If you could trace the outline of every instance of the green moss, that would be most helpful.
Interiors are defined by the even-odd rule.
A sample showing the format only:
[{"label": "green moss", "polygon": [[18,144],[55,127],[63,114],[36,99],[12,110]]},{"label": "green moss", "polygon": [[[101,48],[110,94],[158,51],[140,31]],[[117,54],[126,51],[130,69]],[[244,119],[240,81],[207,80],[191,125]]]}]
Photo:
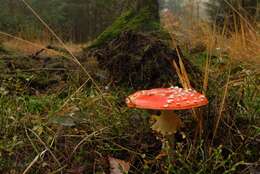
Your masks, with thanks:
[{"label": "green moss", "polygon": [[0,44],[0,53],[4,53],[4,54],[8,53],[8,50],[5,50],[7,49],[3,47],[5,46],[1,45],[1,42]]},{"label": "green moss", "polygon": [[147,8],[142,8],[138,13],[133,10],[130,10],[121,15],[119,18],[117,18],[115,22],[102,33],[100,35],[94,42],[90,47],[93,48],[93,47],[97,47],[101,45],[105,42],[112,39],[119,35],[122,31],[132,30],[137,31],[147,32],[160,31],[160,22],[152,17],[151,11]]}]

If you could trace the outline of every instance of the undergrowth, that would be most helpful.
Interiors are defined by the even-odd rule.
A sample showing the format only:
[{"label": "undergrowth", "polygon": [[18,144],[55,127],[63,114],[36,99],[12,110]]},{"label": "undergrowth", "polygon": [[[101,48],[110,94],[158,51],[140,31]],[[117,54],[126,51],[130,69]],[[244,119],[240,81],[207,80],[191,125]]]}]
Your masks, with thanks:
[{"label": "undergrowth", "polygon": [[[25,57],[9,60],[5,63],[1,55],[0,67],[0,173],[25,173],[109,173],[109,167],[108,158],[112,156],[130,163],[130,173],[149,173],[157,174],[166,173],[181,174],[185,173],[206,174],[258,173],[260,164],[259,138],[260,134],[260,101],[259,90],[260,86],[259,70],[246,66],[239,62],[230,62],[230,54],[226,56],[214,55],[212,51],[212,42],[216,41],[211,38],[212,32],[206,32],[202,34],[209,52],[196,55],[193,60],[203,71],[205,62],[210,59],[208,90],[204,91],[209,99],[209,105],[200,110],[203,114],[204,128],[201,138],[196,138],[194,129],[195,123],[191,116],[192,112],[177,112],[182,116],[186,126],[175,136],[176,142],[175,148],[170,150],[165,139],[150,129],[150,122],[154,122],[149,117],[150,113],[146,111],[128,109],[125,105],[125,97],[132,92],[131,88],[116,87],[112,83],[106,84],[101,80],[97,81],[102,93],[90,84],[82,74],[78,72],[71,73],[69,68],[62,66],[62,70],[56,70],[66,63],[61,61],[56,65],[57,60],[49,59],[33,60],[30,56],[29,63]],[[123,30],[129,30],[156,31],[161,30],[158,21],[149,20],[149,11],[143,8],[139,14],[129,11],[116,20],[114,24],[101,34],[92,46],[98,46],[118,35]],[[28,73],[23,70],[36,64],[41,68]],[[7,54],[6,49],[0,46],[0,54]],[[91,73],[95,74],[100,70],[95,67]],[[216,118],[220,118],[219,124],[215,127]],[[195,55],[187,54],[187,58]],[[25,66],[22,71],[20,65]],[[45,65],[54,65],[46,68]],[[54,80],[56,86],[52,86]],[[55,71],[47,72],[51,69]],[[55,75],[55,79],[50,78]]]},{"label": "undergrowth", "polygon": [[[184,117],[186,127],[182,129],[187,134],[185,138],[178,139],[174,150],[173,163],[161,150],[162,146],[160,136],[151,131],[149,124],[149,112],[139,110],[130,110],[125,106],[124,99],[132,90],[128,88],[101,85],[103,92],[102,96],[88,83],[83,88],[79,88],[80,81],[76,82],[74,78],[67,78],[65,89],[62,93],[52,93],[41,91],[37,94],[28,94],[18,90],[15,94],[0,92],[0,173],[21,173],[25,171],[29,173],[58,173],[62,172],[71,173],[81,170],[87,173],[109,172],[109,166],[106,159],[110,156],[131,162],[130,173],[220,173],[249,173],[258,169],[260,153],[258,149],[260,132],[259,117],[259,78],[257,71],[250,69],[243,65],[232,65],[229,84],[229,90],[221,123],[213,143],[211,142],[213,118],[217,114],[228,74],[229,65],[226,61],[213,60],[212,73],[207,94],[211,104],[206,108],[204,137],[196,143],[193,142],[194,130],[194,121],[188,117]],[[205,57],[200,55],[194,60],[200,63],[204,62]],[[11,81],[7,81],[3,84],[10,87],[15,84]],[[189,112],[185,113],[179,113],[183,115],[192,115]],[[105,102],[104,98],[112,105],[110,106]]]}]

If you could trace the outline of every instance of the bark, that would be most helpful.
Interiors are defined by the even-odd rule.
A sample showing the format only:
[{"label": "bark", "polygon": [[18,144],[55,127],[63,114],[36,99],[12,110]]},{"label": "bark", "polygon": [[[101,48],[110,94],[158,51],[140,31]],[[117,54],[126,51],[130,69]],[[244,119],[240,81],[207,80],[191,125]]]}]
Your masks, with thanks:
[{"label": "bark", "polygon": [[146,33],[147,32],[156,31],[160,32],[159,8],[159,4],[158,0],[137,0],[131,5],[133,5],[130,9],[126,10],[122,15],[115,20],[115,22],[102,33],[99,36],[90,47],[97,47],[102,45],[106,42],[111,40],[114,38],[118,37],[122,32],[131,30],[137,32],[142,32]]},{"label": "bark", "polygon": [[158,0],[137,0],[136,7],[136,11],[138,12],[142,10],[143,9],[148,9],[150,13],[152,19],[159,20],[159,4]]}]

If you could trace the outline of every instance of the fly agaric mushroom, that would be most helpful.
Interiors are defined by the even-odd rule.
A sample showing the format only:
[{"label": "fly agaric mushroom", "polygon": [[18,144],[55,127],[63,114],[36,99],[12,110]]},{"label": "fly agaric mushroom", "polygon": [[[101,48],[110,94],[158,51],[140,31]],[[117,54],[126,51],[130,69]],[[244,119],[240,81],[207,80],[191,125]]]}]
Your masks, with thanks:
[{"label": "fly agaric mushroom", "polygon": [[161,110],[161,115],[157,121],[156,121],[152,127],[152,129],[159,132],[164,135],[169,135],[173,134],[181,127],[182,123],[181,119],[172,111],[175,110],[183,110],[190,109],[209,104],[207,98],[202,94],[198,92],[193,89],[185,89],[177,87],[172,87],[170,88],[161,88],[146,90],[139,91],[127,97],[126,102],[128,107],[133,108],[148,109],[157,110]]}]

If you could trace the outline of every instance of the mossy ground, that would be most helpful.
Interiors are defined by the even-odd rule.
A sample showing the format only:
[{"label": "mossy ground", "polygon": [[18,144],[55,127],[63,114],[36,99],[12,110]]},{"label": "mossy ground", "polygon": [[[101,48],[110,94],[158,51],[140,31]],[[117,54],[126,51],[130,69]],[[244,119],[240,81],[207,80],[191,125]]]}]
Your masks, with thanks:
[{"label": "mossy ground", "polygon": [[[4,58],[0,64],[1,78],[0,91],[0,173],[22,173],[30,164],[29,173],[53,173],[58,172],[71,173],[79,171],[83,173],[108,173],[109,167],[107,159],[109,155],[132,163],[130,173],[217,173],[248,173],[258,170],[259,160],[259,122],[259,99],[259,72],[244,65],[233,66],[231,73],[231,79],[222,120],[218,132],[213,144],[209,143],[211,136],[213,118],[218,114],[222,97],[228,74],[229,66],[228,62],[219,62],[214,60],[215,66],[210,67],[212,83],[211,81],[207,94],[211,104],[204,109],[205,128],[202,140],[193,145],[195,123],[190,112],[179,112],[183,117],[186,126],[181,130],[186,133],[186,138],[177,138],[173,159],[174,163],[164,153],[160,153],[161,147],[161,141],[155,138],[160,136],[151,131],[148,112],[143,110],[130,110],[125,105],[124,100],[134,89],[109,85],[101,79],[95,78],[103,92],[102,96],[90,82],[80,89],[86,78],[80,71],[71,71],[71,67],[63,71],[58,70],[49,72],[41,68],[42,73],[35,71],[25,72],[24,70],[35,66],[42,67],[44,63],[22,56],[10,55],[0,55]],[[60,59],[48,59],[49,65],[54,65],[53,69],[60,68]],[[195,62],[203,62],[204,58],[202,53],[196,57]],[[34,84],[44,84],[44,90],[31,85],[34,80]],[[92,68],[92,75],[97,74],[98,68]],[[54,84],[48,81],[54,78],[59,82]]]}]

